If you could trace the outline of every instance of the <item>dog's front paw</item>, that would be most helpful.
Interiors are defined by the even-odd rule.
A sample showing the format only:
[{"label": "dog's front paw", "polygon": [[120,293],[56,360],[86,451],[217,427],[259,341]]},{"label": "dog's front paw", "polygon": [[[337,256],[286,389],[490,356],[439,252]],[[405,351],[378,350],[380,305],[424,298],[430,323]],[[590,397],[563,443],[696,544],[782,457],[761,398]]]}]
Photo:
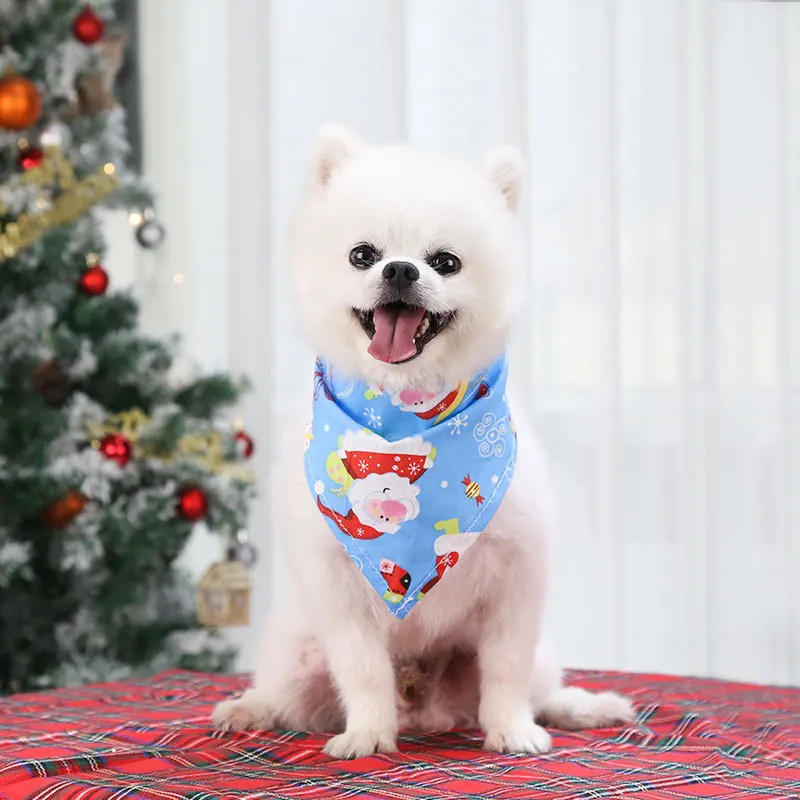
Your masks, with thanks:
[{"label": "dog's front paw", "polygon": [[354,729],[348,730],[330,739],[323,748],[324,752],[335,758],[350,759],[362,757],[378,753],[388,753],[397,751],[396,735],[393,731],[385,730]]},{"label": "dog's front paw", "polygon": [[524,753],[536,755],[548,752],[552,746],[552,739],[547,731],[531,720],[519,720],[505,727],[487,731],[484,748],[493,751],[503,753]]},{"label": "dog's front paw", "polygon": [[211,720],[215,728],[225,731],[236,731],[252,729],[269,729],[275,726],[275,717],[265,697],[254,690],[248,690],[239,698],[221,702],[213,710]]}]

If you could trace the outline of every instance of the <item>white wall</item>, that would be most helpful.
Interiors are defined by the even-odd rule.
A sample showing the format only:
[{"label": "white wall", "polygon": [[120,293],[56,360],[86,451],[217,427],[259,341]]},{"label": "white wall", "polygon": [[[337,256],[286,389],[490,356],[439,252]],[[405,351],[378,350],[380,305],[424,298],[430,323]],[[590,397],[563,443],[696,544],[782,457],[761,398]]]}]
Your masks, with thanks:
[{"label": "white wall", "polygon": [[[281,236],[304,175],[308,147],[320,122],[336,119],[375,141],[405,139],[475,159],[501,140],[522,145],[530,163],[530,194],[526,211],[533,301],[514,347],[514,370],[529,389],[529,408],[553,456],[563,516],[552,602],[553,625],[568,664],[710,674],[777,682],[800,681],[800,286],[800,5],[704,0],[318,0],[142,0],[147,168],[160,190],[169,243],[140,274],[152,327],[185,331],[188,351],[207,365],[245,369],[258,388],[244,414],[259,443],[259,467],[308,383],[310,355],[295,335],[287,300]],[[254,530],[263,541],[258,611],[267,607],[270,570],[265,498],[256,508]],[[217,554],[206,540],[195,553],[199,565]],[[239,632],[248,661],[252,636]],[[170,280],[175,271],[187,276],[179,287]]]}]

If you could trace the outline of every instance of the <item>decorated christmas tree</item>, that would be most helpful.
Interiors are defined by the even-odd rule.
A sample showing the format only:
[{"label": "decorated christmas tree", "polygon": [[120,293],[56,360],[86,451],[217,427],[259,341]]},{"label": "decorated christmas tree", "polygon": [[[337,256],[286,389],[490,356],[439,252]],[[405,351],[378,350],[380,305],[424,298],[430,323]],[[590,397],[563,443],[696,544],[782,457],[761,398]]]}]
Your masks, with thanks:
[{"label": "decorated christmas tree", "polygon": [[[146,187],[126,169],[128,142],[124,112],[114,100],[113,79],[124,58],[124,40],[114,29],[112,3],[65,0],[0,0],[0,694],[143,674],[174,667],[217,670],[228,666],[231,655],[213,624],[247,619],[247,574],[242,564],[254,556],[243,535],[252,482],[245,468],[254,444],[230,417],[242,386],[224,375],[179,380],[172,369],[175,343],[148,338],[137,329],[138,308],[133,292],[114,290],[98,210],[102,204],[128,209],[141,247],[157,247],[163,234]],[[229,555],[200,587],[179,568],[179,557],[199,522],[222,535],[220,549]]]}]

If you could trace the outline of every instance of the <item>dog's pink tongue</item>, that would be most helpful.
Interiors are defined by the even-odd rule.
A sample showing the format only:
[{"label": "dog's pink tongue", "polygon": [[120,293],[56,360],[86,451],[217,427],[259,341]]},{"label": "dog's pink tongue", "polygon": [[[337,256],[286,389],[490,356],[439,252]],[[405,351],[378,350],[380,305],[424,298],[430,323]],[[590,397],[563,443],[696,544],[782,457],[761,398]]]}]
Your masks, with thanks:
[{"label": "dog's pink tongue", "polygon": [[425,313],[424,309],[409,307],[394,308],[382,306],[375,309],[374,314],[375,332],[367,352],[378,360],[389,363],[398,363],[410,358],[417,353],[414,337]]}]

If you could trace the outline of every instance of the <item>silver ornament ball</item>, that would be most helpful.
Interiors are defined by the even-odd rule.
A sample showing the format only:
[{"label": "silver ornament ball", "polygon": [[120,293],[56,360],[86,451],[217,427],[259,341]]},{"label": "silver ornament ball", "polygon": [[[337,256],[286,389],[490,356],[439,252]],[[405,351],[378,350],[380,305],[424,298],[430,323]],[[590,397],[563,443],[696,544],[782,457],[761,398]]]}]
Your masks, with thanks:
[{"label": "silver ornament ball", "polygon": [[147,249],[154,249],[158,247],[163,243],[166,233],[164,226],[156,220],[152,218],[145,218],[142,222],[136,229],[135,235],[138,242],[141,246]]},{"label": "silver ornament ball", "polygon": [[258,562],[258,550],[250,541],[249,533],[243,529],[239,529],[235,535],[235,542],[232,543],[232,550],[236,559],[247,569],[251,569]]},{"label": "silver ornament ball", "polygon": [[254,567],[258,560],[258,550],[254,545],[247,543],[249,544],[239,545],[236,549],[236,558],[246,569],[250,569]]}]

